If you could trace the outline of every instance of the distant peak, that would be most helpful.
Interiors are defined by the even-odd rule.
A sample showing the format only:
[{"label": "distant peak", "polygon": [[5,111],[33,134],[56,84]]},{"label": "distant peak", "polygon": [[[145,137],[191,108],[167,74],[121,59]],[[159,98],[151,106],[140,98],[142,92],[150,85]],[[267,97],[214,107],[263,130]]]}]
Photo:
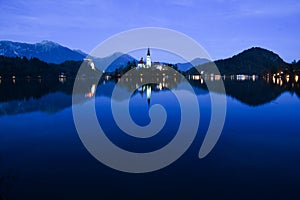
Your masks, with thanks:
[{"label": "distant peak", "polygon": [[43,40],[40,42],[36,44],[49,45],[59,45],[59,44],[52,41],[47,40]]}]

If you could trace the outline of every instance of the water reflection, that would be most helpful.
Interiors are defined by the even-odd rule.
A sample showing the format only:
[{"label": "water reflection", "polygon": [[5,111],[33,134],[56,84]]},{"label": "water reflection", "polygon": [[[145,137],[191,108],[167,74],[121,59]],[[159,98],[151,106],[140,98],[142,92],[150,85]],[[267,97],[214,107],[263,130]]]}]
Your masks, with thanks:
[{"label": "water reflection", "polygon": [[[181,193],[181,199],[199,196],[209,199],[222,199],[223,195],[232,189],[240,191],[240,199],[246,194],[253,195],[248,198],[253,200],[261,190],[269,192],[271,197],[276,197],[278,193],[285,195],[289,193],[291,187],[295,192],[299,186],[299,144],[300,138],[297,129],[297,121],[299,117],[299,78],[289,75],[289,82],[285,77],[277,77],[261,78],[252,77],[238,79],[234,76],[214,76],[208,75],[188,79],[198,97],[201,108],[201,122],[197,138],[189,151],[173,165],[163,170],[154,173],[135,176],[119,173],[99,163],[90,156],[80,141],[73,123],[72,114],[70,107],[72,102],[71,96],[73,89],[74,80],[66,79],[62,84],[57,77],[55,80],[39,79],[21,80],[17,79],[14,85],[11,79],[1,80],[0,89],[1,146],[0,157],[1,167],[13,168],[17,173],[18,181],[11,192],[17,197],[13,199],[24,199],[22,194],[26,194],[25,199],[35,199],[31,196],[43,198],[45,193],[56,192],[47,199],[55,199],[55,196],[70,196],[74,195],[74,199],[81,199],[89,195],[100,196],[106,199],[110,199],[117,189],[121,194],[128,198],[138,191],[141,198],[147,193],[152,198],[163,195],[173,194],[175,200]],[[82,97],[80,104],[96,96],[96,108],[99,113],[99,120],[109,132],[108,137],[119,146],[127,150],[146,152],[157,149],[171,141],[178,127],[180,118],[176,99],[167,89],[178,89],[183,80],[176,76],[152,77],[160,83],[144,85],[145,77],[143,77],[142,84],[132,96],[132,117],[138,124],[145,125],[149,123],[148,106],[155,103],[162,103],[167,109],[169,123],[165,128],[166,132],[156,137],[146,141],[130,138],[120,132],[109,111],[111,94],[118,79],[105,77],[98,83],[90,79],[81,79],[83,84],[77,94]],[[228,113],[221,139],[208,159],[198,160],[197,154],[210,119],[209,98],[205,82],[216,82],[224,80],[227,94],[238,101],[229,98],[228,105]],[[0,196],[10,199],[6,193],[13,179],[8,179],[6,175],[11,173],[2,170],[0,176]],[[129,76],[124,78],[123,91],[128,92],[132,88],[138,88],[133,78]],[[285,91],[295,95],[282,95],[278,105],[270,104],[252,109],[248,105],[257,106],[273,101]],[[86,187],[88,182],[88,190],[84,193],[73,192]],[[123,185],[131,179],[130,189]],[[224,193],[212,193],[212,188]],[[274,179],[279,180],[277,185],[272,184]],[[149,188],[159,193],[149,193]],[[180,184],[181,190],[174,190]],[[160,190],[166,187],[168,192]],[[25,115],[17,115],[21,113],[29,113]],[[240,187],[246,184],[250,187]],[[2,154],[5,159],[1,159]]]},{"label": "water reflection", "polygon": [[[0,78],[0,115],[6,115],[36,111],[43,111],[52,112],[49,110],[57,111],[65,108],[71,106],[71,96],[73,89],[74,80],[68,79],[61,73],[58,80],[49,80],[38,77],[35,79],[16,80],[16,78],[9,80],[4,80]],[[194,88],[197,95],[203,95],[203,90],[207,90],[206,83],[208,81],[212,83],[219,81],[224,81],[226,90],[226,94],[248,105],[257,106],[273,101],[284,92],[289,92],[300,97],[300,83],[298,74],[292,77],[289,75],[283,76],[271,75],[261,78],[255,75],[247,76],[243,75],[229,76],[211,75],[196,75],[188,76],[187,79]],[[77,94],[83,96],[79,103],[85,101],[95,96],[105,96],[110,97],[116,81],[121,81],[125,91],[130,91],[137,88],[136,78],[132,76],[128,75],[124,78],[113,79],[109,76],[106,76],[98,83],[91,79],[82,79],[82,86]],[[138,84],[142,86],[135,92],[144,93],[145,91],[148,104],[151,102],[151,94],[159,92],[168,89],[176,89],[178,85],[186,80],[182,80],[181,77],[177,77],[173,75],[151,77],[150,81],[157,82],[160,84],[144,85],[149,79],[141,75]],[[50,96],[63,96],[63,98],[49,103],[46,99]],[[47,107],[52,109],[46,109]]]}]

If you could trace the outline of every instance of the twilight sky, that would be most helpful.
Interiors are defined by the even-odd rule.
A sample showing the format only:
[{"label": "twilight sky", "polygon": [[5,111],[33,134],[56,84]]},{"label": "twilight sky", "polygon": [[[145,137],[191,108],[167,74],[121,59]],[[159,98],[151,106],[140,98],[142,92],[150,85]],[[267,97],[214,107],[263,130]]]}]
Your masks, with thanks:
[{"label": "twilight sky", "polygon": [[230,57],[239,52],[253,46],[259,46],[276,52],[287,62],[300,59],[300,0],[276,0],[272,1],[252,0],[155,0],[75,0],[71,1],[43,0],[0,0],[0,40],[9,40],[33,43],[43,40],[49,40],[59,43],[72,49],[80,49],[86,52],[90,51],[98,44],[112,35],[129,29],[150,26],[169,28],[179,31],[193,38],[205,48],[213,59]]}]

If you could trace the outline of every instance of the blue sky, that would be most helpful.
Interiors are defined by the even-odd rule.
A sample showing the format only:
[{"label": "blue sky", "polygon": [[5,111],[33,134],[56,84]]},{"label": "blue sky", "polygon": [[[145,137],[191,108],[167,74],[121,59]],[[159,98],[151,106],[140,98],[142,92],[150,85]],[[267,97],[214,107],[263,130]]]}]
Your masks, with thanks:
[{"label": "blue sky", "polygon": [[72,49],[80,49],[86,52],[90,51],[98,44],[112,35],[129,29],[149,26],[170,28],[184,33],[199,42],[208,52],[213,59],[225,58],[233,55],[252,46],[260,46],[271,50],[279,54],[284,60],[289,62],[300,59],[300,0],[277,0],[271,1],[253,0],[249,1],[225,0],[148,0],[144,1],[120,0],[76,0],[72,1],[38,0],[0,0],[0,40],[9,40],[33,43],[46,39],[59,43]]}]

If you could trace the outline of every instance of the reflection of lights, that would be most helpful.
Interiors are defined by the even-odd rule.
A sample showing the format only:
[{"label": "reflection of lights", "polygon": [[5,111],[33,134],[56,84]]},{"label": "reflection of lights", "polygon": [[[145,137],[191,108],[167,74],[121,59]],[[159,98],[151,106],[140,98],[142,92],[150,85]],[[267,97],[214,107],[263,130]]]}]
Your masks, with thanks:
[{"label": "reflection of lights", "polygon": [[159,83],[158,87],[160,87],[157,89],[162,90],[163,88],[162,83]]},{"label": "reflection of lights", "polygon": [[290,79],[288,74],[287,76],[286,74],[286,79],[287,83],[288,83]]},{"label": "reflection of lights", "polygon": [[246,80],[247,76],[245,75],[238,75],[236,76],[237,80],[243,81]]},{"label": "reflection of lights", "polygon": [[66,75],[63,74],[65,73],[61,73],[59,76],[59,82],[62,83],[66,82]]},{"label": "reflection of lights", "polygon": [[86,94],[85,93],[85,97],[92,98],[94,96],[96,89],[96,84],[93,84],[91,87],[90,92]]},{"label": "reflection of lights", "polygon": [[107,74],[105,77],[105,80],[109,80],[110,78],[109,74],[108,76]]},{"label": "reflection of lights", "polygon": [[276,80],[274,76],[272,78],[273,84],[275,84]]},{"label": "reflection of lights", "polygon": [[252,75],[252,81],[255,81],[256,79],[256,75]]},{"label": "reflection of lights", "polygon": [[150,102],[151,94],[151,86],[147,85],[146,95],[147,97],[148,102]]},{"label": "reflection of lights", "polygon": [[140,79],[140,82],[144,81],[143,80],[142,76]]},{"label": "reflection of lights", "polygon": [[296,74],[294,80],[295,78],[295,82],[298,82],[299,78],[298,74],[297,76]]},{"label": "reflection of lights", "polygon": [[280,78],[280,86],[284,85],[283,84],[283,82]]},{"label": "reflection of lights", "polygon": [[91,92],[94,94],[96,90],[96,85],[94,83],[91,88]]},{"label": "reflection of lights", "polygon": [[66,82],[66,78],[59,78],[59,82],[62,83]]},{"label": "reflection of lights", "polygon": [[15,77],[13,74],[12,79],[13,84],[17,83],[16,82],[16,75]]},{"label": "reflection of lights", "polygon": [[212,82],[214,80],[214,76],[211,76],[210,79]]},{"label": "reflection of lights", "polygon": [[94,63],[92,62],[91,61],[90,66],[92,70],[96,70],[95,67]]},{"label": "reflection of lights", "polygon": [[204,82],[202,78],[200,80],[201,85],[202,83],[203,85],[203,81]]}]

